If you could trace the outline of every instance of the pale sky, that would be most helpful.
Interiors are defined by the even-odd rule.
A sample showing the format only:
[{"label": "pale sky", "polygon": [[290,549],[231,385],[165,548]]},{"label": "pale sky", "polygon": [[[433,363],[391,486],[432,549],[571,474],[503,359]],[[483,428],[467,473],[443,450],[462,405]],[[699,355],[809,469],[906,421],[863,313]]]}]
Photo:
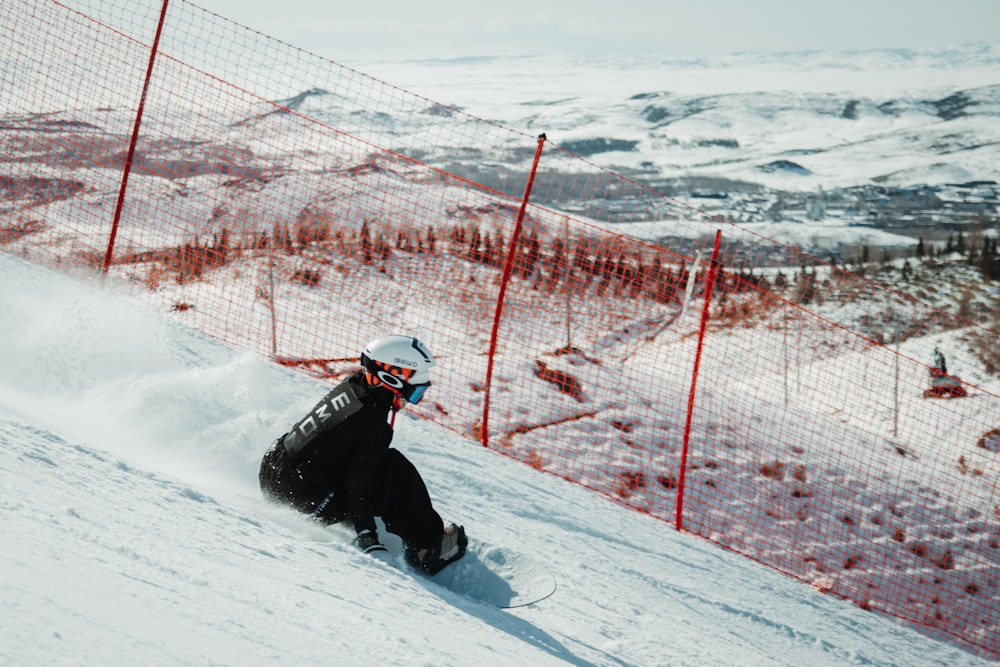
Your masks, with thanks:
[{"label": "pale sky", "polygon": [[647,54],[678,56],[714,56],[743,51],[859,50],[878,48],[909,48],[944,47],[977,42],[1000,43],[1000,0],[985,0],[677,0],[507,0],[500,2],[441,0],[370,0],[366,2],[339,2],[331,0],[192,0],[193,4],[304,49],[343,62],[358,60],[565,53],[590,55]]}]

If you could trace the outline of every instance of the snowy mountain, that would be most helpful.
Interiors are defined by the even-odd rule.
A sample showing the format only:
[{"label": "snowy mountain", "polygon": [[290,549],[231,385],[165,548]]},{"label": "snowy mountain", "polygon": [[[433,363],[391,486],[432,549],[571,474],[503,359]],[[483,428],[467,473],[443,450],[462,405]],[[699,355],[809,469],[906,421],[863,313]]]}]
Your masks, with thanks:
[{"label": "snowy mountain", "polygon": [[475,664],[600,665],[977,665],[990,663],[816,590],[562,480],[497,454],[426,422],[400,415],[395,443],[422,469],[440,511],[478,536],[536,554],[555,575],[559,586],[553,598],[520,610],[500,611],[449,592],[364,555],[350,543],[347,529],[326,530],[260,499],[255,473],[263,449],[325,391],[321,384],[195,334],[128,291],[71,279],[0,253],[0,518],[5,536],[0,542],[0,663],[14,667],[61,665],[267,665]]},{"label": "snowy mountain", "polygon": [[750,183],[780,190],[802,191],[876,183],[899,186],[1000,179],[1000,45],[969,45],[941,50],[741,54],[717,59],[510,57],[359,64],[365,72],[505,126],[530,132],[546,132],[552,141],[603,166],[657,184],[680,178],[707,177]]},{"label": "snowy mountain", "polygon": [[[281,177],[317,180],[328,170],[365,162],[371,151],[392,150],[518,197],[536,133],[545,132],[550,141],[534,196],[535,202],[616,222],[652,221],[677,215],[679,205],[753,228],[753,233],[825,257],[848,246],[912,248],[918,234],[939,235],[950,210],[963,210],[961,222],[995,219],[1000,193],[999,45],[970,45],[941,50],[743,54],[717,59],[516,57],[354,63],[364,74],[326,62],[303,72],[255,51],[228,62],[210,58],[207,72],[231,84],[222,88],[179,67],[161,75],[166,81],[181,77],[190,102],[212,111],[192,114],[175,100],[157,101],[145,115],[137,174],[174,172],[185,181],[176,192],[187,199],[179,216],[197,229],[220,199],[218,188],[230,179],[193,180],[215,174],[258,181]],[[115,175],[106,168],[124,152],[134,106],[130,86],[139,84],[140,69],[109,90],[77,90],[67,99],[59,92],[101,72],[85,57],[68,70],[41,77],[29,64],[35,43],[20,43],[4,66],[13,85],[0,93],[8,112],[0,121],[8,156],[0,184],[0,211],[67,197],[85,207],[114,205]],[[666,206],[624,216],[593,211],[592,202],[561,198],[557,192],[565,168],[580,169],[589,163],[621,173],[674,198]],[[882,218],[911,217],[910,211],[881,206],[879,191],[864,202],[858,188],[914,188],[961,185],[933,200],[919,231],[872,227],[876,214]],[[330,146],[323,136],[306,137],[289,112],[369,143]],[[196,63],[210,55],[197,45],[168,43],[172,54]],[[383,100],[354,97],[353,89],[372,85],[371,75]],[[149,196],[167,196],[173,177],[153,186]],[[560,159],[559,146],[587,161]],[[303,196],[318,196],[312,186],[300,185]],[[243,98],[243,88],[262,99]]]}]

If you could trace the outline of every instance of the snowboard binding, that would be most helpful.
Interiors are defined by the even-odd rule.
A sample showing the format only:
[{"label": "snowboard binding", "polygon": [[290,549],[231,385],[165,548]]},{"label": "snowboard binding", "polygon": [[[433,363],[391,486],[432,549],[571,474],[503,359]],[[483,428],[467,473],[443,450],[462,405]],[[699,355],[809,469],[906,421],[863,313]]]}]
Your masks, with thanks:
[{"label": "snowboard binding", "polygon": [[406,548],[405,557],[408,564],[416,570],[430,576],[439,572],[451,563],[457,561],[465,555],[469,543],[463,527],[450,524],[445,527],[441,541],[429,548],[420,550],[410,547]]}]

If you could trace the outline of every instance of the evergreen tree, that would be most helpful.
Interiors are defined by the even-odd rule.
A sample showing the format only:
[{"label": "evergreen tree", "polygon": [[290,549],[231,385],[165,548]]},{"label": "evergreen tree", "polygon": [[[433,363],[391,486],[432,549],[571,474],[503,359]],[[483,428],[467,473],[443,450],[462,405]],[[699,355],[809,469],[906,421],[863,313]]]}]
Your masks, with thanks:
[{"label": "evergreen tree", "polygon": [[787,279],[783,272],[779,269],[775,279],[775,287],[779,289],[783,289],[787,284]]},{"label": "evergreen tree", "polygon": [[372,245],[368,221],[366,218],[363,222],[360,232],[360,243],[362,254],[362,262],[365,264],[371,264],[373,261]]},{"label": "evergreen tree", "polygon": [[986,247],[980,255],[979,264],[980,270],[984,280],[995,281],[1000,281],[1000,256],[997,251],[997,239],[987,239]]},{"label": "evergreen tree", "polygon": [[967,263],[972,266],[978,266],[980,254],[979,245],[979,240],[974,236],[968,245]]}]

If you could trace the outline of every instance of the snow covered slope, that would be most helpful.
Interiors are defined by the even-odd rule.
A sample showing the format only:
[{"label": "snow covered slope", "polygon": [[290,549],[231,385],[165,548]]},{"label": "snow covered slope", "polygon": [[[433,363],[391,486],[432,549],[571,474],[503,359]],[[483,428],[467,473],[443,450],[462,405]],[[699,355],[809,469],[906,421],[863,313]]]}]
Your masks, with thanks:
[{"label": "snow covered slope", "polygon": [[584,665],[823,664],[974,665],[986,662],[834,598],[577,487],[486,450],[428,423],[400,416],[395,443],[422,469],[442,515],[465,524],[470,534],[538,554],[560,582],[556,595],[532,607],[506,613],[454,595],[357,552],[344,529],[326,530],[258,498],[255,468],[264,449],[324,390],[320,384],[209,340],[144,307],[140,298],[90,281],[78,281],[0,254],[0,520],[0,663],[7,665],[182,665],[559,664]]}]

